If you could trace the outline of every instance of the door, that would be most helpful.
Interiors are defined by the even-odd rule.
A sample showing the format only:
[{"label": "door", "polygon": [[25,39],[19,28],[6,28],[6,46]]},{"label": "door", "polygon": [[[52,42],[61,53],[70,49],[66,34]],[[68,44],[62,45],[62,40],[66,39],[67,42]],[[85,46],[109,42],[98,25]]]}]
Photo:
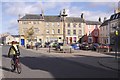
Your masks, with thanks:
[{"label": "door", "polygon": [[25,40],[23,39],[21,39],[21,45],[24,46],[25,44]]}]

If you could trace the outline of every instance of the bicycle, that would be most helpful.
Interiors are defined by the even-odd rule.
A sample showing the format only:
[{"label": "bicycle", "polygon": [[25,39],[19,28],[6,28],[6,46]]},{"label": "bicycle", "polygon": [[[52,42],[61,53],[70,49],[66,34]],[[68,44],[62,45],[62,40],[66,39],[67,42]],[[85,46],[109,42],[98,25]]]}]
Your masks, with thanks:
[{"label": "bicycle", "polygon": [[16,56],[15,63],[14,62],[12,58],[11,61],[11,65],[12,71],[15,71],[17,68],[17,73],[20,74],[22,70],[21,67],[19,56]]}]

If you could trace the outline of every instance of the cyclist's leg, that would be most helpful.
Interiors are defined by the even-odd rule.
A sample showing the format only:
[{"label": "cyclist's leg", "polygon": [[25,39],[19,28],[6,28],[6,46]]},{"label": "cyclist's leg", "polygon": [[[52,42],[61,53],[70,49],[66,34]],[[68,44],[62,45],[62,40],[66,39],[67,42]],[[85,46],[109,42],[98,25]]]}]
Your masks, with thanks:
[{"label": "cyclist's leg", "polygon": [[13,55],[14,67],[13,71],[14,70],[16,69],[15,63],[16,65],[15,61],[16,63],[16,55]]}]

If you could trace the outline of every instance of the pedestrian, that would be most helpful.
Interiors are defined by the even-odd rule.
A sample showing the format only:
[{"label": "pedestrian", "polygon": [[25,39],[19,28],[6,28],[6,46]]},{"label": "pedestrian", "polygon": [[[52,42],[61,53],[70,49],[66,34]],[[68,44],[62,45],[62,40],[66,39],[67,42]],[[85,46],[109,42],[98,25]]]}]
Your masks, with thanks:
[{"label": "pedestrian", "polygon": [[38,50],[38,43],[35,44],[36,50]]}]

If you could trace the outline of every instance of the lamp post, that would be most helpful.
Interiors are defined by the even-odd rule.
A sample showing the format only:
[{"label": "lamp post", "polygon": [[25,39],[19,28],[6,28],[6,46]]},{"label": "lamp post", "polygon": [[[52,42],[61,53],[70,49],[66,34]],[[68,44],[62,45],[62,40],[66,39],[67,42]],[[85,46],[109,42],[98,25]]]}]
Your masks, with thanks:
[{"label": "lamp post", "polygon": [[66,37],[65,24],[65,19],[67,15],[65,11],[65,9],[63,9],[63,12],[61,16],[62,16],[63,26],[63,45],[67,44],[66,43]]},{"label": "lamp post", "polygon": [[115,49],[116,47],[115,52],[115,58],[117,59],[118,47],[118,40],[119,30],[118,32],[119,28],[117,25],[115,28],[114,26],[115,32],[116,43],[115,47],[116,45]]}]

